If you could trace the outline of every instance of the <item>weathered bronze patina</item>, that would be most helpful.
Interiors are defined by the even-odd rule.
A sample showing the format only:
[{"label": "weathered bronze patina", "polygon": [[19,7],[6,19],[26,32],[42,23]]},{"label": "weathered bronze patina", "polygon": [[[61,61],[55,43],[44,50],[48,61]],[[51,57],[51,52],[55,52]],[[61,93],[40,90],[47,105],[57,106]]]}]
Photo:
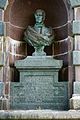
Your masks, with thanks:
[{"label": "weathered bronze patina", "polygon": [[42,56],[47,54],[43,51],[45,46],[49,46],[53,41],[54,37],[53,32],[51,27],[46,27],[44,23],[45,17],[45,12],[43,10],[39,9],[37,11],[36,9],[35,16],[35,20],[36,22],[34,26],[28,26],[27,29],[24,34],[25,34],[25,37],[24,38],[26,42],[27,42],[35,48],[35,53],[34,51],[33,55],[38,56]]}]

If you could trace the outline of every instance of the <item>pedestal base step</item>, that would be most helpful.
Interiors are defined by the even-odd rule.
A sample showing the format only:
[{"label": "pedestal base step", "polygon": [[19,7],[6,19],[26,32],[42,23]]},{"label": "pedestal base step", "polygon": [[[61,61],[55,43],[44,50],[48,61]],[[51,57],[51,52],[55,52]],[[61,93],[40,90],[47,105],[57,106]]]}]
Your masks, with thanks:
[{"label": "pedestal base step", "polygon": [[80,110],[80,96],[73,96],[70,100],[70,108],[76,110]]},{"label": "pedestal base step", "polygon": [[32,119],[36,120],[34,119],[39,120],[37,119],[41,120],[39,119],[43,120],[41,119],[46,120],[50,120],[48,119],[53,120],[71,120],[69,119],[73,120],[77,120],[80,119],[80,111],[72,110],[74,111],[59,111],[45,110],[17,110],[15,111],[0,111],[0,119],[20,119],[18,120],[22,119],[23,120],[23,119],[30,120],[34,120]]}]

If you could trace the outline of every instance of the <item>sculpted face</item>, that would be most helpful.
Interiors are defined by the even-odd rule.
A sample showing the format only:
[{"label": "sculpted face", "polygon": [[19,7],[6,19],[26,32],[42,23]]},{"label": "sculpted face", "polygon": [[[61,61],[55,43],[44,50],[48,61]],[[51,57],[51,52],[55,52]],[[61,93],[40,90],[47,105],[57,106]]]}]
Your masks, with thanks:
[{"label": "sculpted face", "polygon": [[38,9],[37,11],[36,9],[35,16],[36,23],[43,23],[43,22],[45,19],[45,12],[42,10]]}]

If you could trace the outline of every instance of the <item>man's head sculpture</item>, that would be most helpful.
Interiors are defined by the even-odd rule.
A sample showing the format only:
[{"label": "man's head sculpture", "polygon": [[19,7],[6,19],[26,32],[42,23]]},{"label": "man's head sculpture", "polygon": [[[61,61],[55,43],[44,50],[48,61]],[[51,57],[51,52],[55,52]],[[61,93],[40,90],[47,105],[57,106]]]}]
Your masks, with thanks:
[{"label": "man's head sculpture", "polygon": [[44,10],[39,9],[37,10],[36,10],[34,15],[35,17],[35,25],[33,26],[28,26],[27,29],[24,34],[26,36],[24,38],[26,42],[27,42],[34,47],[35,51],[33,54],[35,56],[45,56],[46,54],[44,51],[44,47],[47,46],[49,46],[53,41],[54,37],[53,32],[51,27],[46,27],[44,23],[45,18],[45,14]]},{"label": "man's head sculpture", "polygon": [[45,18],[45,11],[40,9],[38,9],[37,11],[36,9],[35,15],[35,19],[36,23],[40,23],[44,22]]}]

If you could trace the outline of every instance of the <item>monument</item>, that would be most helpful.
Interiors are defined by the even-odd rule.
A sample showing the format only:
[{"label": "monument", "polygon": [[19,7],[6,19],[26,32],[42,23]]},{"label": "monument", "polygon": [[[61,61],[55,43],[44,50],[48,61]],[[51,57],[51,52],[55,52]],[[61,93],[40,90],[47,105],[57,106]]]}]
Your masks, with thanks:
[{"label": "monument", "polygon": [[15,62],[15,65],[18,70],[20,74],[20,82],[15,82],[11,83],[10,88],[10,109],[45,109],[62,110],[67,110],[68,108],[68,86],[67,82],[58,82],[58,72],[59,70],[62,66],[62,61],[53,59],[53,56],[46,56],[46,52],[45,54],[44,49],[45,46],[49,46],[54,40],[54,35],[53,31],[51,27],[46,27],[44,23],[45,17],[45,13],[43,10],[39,9],[35,11],[35,25],[29,26],[27,28],[24,34],[24,38],[26,42],[27,42],[34,47],[35,51],[32,55],[33,56],[29,56],[23,60],[19,60]]}]

